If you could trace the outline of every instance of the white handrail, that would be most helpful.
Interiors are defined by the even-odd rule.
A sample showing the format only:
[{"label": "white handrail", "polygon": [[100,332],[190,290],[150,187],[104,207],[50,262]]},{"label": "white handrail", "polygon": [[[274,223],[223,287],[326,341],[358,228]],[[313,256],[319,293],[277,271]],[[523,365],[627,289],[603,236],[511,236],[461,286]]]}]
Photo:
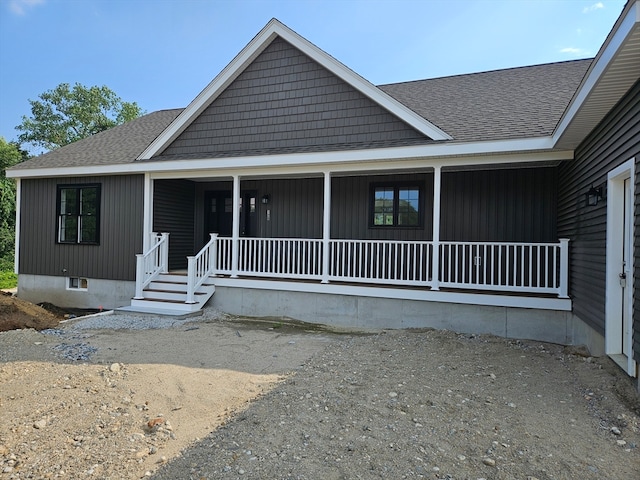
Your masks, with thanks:
[{"label": "white handrail", "polygon": [[195,304],[195,292],[204,282],[209,276],[213,275],[216,269],[217,259],[217,233],[211,233],[209,242],[194,256],[188,256],[187,289],[186,304]]},{"label": "white handrail", "polygon": [[166,273],[168,270],[168,243],[169,233],[162,233],[160,234],[152,233],[152,247],[145,253],[136,255],[136,291],[134,299],[140,299],[144,298],[143,293],[144,288],[156,278],[161,273]]}]

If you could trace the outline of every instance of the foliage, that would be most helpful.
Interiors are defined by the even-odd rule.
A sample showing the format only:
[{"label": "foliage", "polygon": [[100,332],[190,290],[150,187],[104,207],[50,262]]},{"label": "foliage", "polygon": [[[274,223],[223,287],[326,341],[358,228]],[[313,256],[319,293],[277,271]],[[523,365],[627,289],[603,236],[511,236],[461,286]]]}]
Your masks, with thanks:
[{"label": "foliage", "polygon": [[[21,161],[26,158],[26,152],[22,151],[16,144],[6,142],[4,138],[0,137],[0,272],[13,270],[13,264],[15,237],[15,210],[16,204],[15,199],[16,195],[15,186],[15,182],[11,179],[6,178],[5,169]],[[0,284],[2,280],[0,277]]]},{"label": "foliage", "polygon": [[121,124],[138,117],[143,113],[139,106],[135,103],[125,102],[106,86],[99,86],[86,87],[78,83],[72,87],[67,83],[63,83],[39,95],[39,100],[29,100],[31,107],[31,117],[23,116],[21,125],[15,126],[17,130],[22,131],[18,138],[21,143],[29,143],[49,150],[66,145]]},{"label": "foliage", "polygon": [[[0,262],[0,289],[9,289],[17,287],[17,275],[11,271],[3,267]],[[13,268],[13,265],[10,267]]]}]

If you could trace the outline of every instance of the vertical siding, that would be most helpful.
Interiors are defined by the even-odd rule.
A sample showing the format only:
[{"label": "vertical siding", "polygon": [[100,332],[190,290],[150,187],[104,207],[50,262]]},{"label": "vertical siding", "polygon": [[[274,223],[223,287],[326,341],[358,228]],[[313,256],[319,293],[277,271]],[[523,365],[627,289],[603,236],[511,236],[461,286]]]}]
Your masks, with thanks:
[{"label": "vertical siding", "polygon": [[636,312],[640,312],[640,155],[635,156],[635,191],[634,214],[634,230],[635,234],[634,247],[634,298],[633,302],[634,320],[633,345],[634,359],[640,363],[640,318]]},{"label": "vertical siding", "polygon": [[195,203],[195,182],[184,180],[157,180],[154,184],[154,223],[153,228],[155,232],[161,232],[170,233],[169,240],[169,269],[187,269],[187,257],[195,254],[195,232],[194,225]]},{"label": "vertical siding", "polygon": [[528,168],[496,170],[448,172],[442,173],[442,186],[441,239],[458,241],[556,242],[557,238],[556,226],[557,180],[557,173],[554,168]]},{"label": "vertical siding", "polygon": [[[562,164],[559,168],[558,232],[560,236],[570,238],[570,294],[573,300],[574,313],[598,332],[604,335],[605,328],[606,222],[607,195],[606,191],[607,173],[629,159],[640,154],[640,83],[636,83],[629,92],[612,110],[576,150],[574,160]],[[604,199],[595,207],[585,207],[585,194],[591,185],[604,187]],[[636,248],[638,248],[638,208],[636,204]],[[635,339],[640,335],[640,326],[636,314]],[[635,258],[637,279],[639,258],[636,252]],[[636,359],[640,360],[638,353],[640,349],[636,348]],[[638,286],[636,282],[636,303]]]},{"label": "vertical siding", "polygon": [[[27,274],[61,276],[76,276],[105,279],[135,280],[135,254],[142,252],[143,180],[142,174],[128,176],[88,177],[49,179],[22,179],[22,198],[19,272]],[[84,184],[101,183],[100,245],[72,245],[56,243],[56,205],[57,185],[68,184]]]}]

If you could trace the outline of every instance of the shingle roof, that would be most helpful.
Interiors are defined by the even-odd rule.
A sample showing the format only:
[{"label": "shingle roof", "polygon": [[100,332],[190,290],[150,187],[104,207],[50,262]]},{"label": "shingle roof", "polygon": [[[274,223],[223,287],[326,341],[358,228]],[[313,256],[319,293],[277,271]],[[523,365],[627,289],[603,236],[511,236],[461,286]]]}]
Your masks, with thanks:
[{"label": "shingle roof", "polygon": [[[479,141],[547,136],[552,133],[592,61],[587,59],[424,80],[383,85],[379,88],[452,136],[455,141]],[[157,111],[108,130],[16,165],[12,169],[26,169],[110,165],[132,163],[159,134],[178,116],[183,109]],[[290,152],[239,152],[236,154],[269,154]],[[351,148],[370,148],[376,145],[351,146]],[[166,159],[159,156],[153,160]]]},{"label": "shingle roof", "polygon": [[573,96],[593,59],[580,60],[500,70],[409,82],[381,85],[379,88],[449,134],[457,141],[474,141],[547,136],[552,133]]},{"label": "shingle roof", "polygon": [[179,114],[184,109],[173,109],[153,112],[123,124],[39,156],[16,165],[12,169],[28,169],[122,164],[133,162],[142,152]]}]

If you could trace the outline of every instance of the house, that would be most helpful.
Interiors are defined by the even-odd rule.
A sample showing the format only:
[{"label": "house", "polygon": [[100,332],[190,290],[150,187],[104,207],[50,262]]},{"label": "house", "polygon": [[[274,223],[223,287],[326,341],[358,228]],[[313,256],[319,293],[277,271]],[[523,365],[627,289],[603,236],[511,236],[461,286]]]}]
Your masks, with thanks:
[{"label": "house", "polygon": [[594,354],[609,354],[630,376],[637,377],[640,358],[640,239],[640,26],[640,1],[629,1],[596,58],[379,86],[375,86],[274,18],[185,109],[159,111],[12,167],[7,175],[17,179],[18,197],[16,264],[19,297],[65,305],[171,312],[193,311],[208,301],[222,311],[240,315],[290,317],[308,321],[358,327],[431,327],[571,344],[586,344]]}]

